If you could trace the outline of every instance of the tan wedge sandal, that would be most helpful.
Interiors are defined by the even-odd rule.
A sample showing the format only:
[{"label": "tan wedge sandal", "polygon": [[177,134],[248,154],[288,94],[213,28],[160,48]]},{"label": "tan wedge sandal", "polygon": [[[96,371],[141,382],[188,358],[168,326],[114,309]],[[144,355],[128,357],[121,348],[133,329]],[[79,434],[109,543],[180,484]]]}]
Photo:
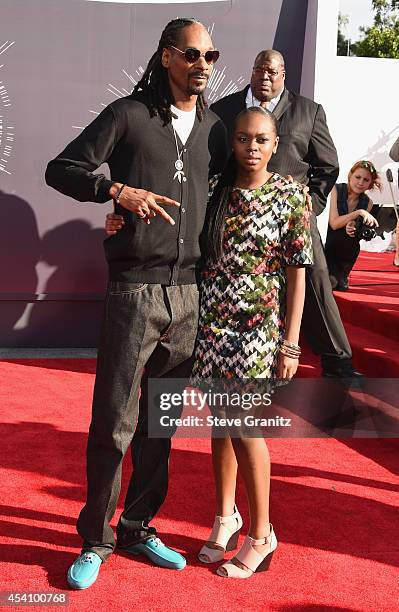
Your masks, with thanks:
[{"label": "tan wedge sandal", "polygon": [[[241,548],[235,557],[222,565],[217,570],[217,574],[222,577],[247,578],[256,572],[267,571],[269,567],[274,552],[277,547],[277,540],[271,523],[270,525],[270,534],[266,538],[258,539],[254,539],[247,535]],[[264,544],[268,544],[262,555],[253,548],[253,546]],[[245,569],[233,562],[237,560]]]},{"label": "tan wedge sandal", "polygon": [[[211,534],[208,541],[201,549],[198,555],[198,559],[204,563],[214,563],[223,560],[225,553],[236,549],[238,541],[239,533],[243,523],[242,518],[236,506],[234,506],[234,513],[229,516],[216,516]],[[211,548],[208,543],[216,544],[219,548]]]}]

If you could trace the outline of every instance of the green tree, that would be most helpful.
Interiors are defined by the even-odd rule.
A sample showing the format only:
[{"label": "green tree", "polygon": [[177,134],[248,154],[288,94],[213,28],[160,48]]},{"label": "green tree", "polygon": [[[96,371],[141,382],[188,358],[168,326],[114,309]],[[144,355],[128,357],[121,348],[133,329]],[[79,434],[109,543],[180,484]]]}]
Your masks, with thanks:
[{"label": "green tree", "polygon": [[391,21],[392,15],[399,7],[399,0],[372,0],[372,4],[375,15],[375,25],[379,25],[385,27],[389,27]]},{"label": "green tree", "polygon": [[399,0],[372,0],[374,14],[374,24],[369,28],[362,27],[360,30],[363,36],[358,42],[353,45],[353,51],[356,56],[369,57],[394,58],[399,58]]}]

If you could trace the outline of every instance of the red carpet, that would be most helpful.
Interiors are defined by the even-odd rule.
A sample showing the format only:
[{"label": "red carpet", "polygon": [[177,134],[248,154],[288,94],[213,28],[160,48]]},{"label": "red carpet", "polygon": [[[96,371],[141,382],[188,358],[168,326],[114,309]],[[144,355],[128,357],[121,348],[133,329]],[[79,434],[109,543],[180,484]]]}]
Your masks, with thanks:
[{"label": "red carpet", "polygon": [[348,292],[334,292],[353,349],[354,361],[358,368],[370,372],[370,376],[379,377],[399,377],[399,356],[398,352],[399,332],[399,268],[392,265],[394,253],[375,253],[361,252],[355,267],[350,276],[349,282],[350,288]]},{"label": "red carpet", "polygon": [[[168,499],[154,523],[166,541],[187,555],[188,567],[181,572],[157,569],[144,560],[115,554],[101,571],[98,581],[87,591],[70,593],[69,609],[172,611],[201,610],[344,611],[394,612],[399,609],[399,440],[384,439],[335,440],[331,439],[289,440],[270,440],[269,445],[273,464],[271,515],[280,544],[270,570],[244,581],[224,580],[196,561],[196,554],[207,535],[213,519],[213,485],[208,441],[175,439],[171,462],[171,483]],[[1,498],[1,590],[66,592],[65,572],[78,552],[80,541],[75,532],[75,519],[83,503],[85,491],[84,456],[94,374],[94,361],[78,359],[0,361],[0,389],[3,490]],[[364,357],[364,372],[373,377],[376,365],[397,368],[397,361],[389,356],[394,336],[392,329],[381,333],[374,319],[387,315],[389,322],[398,316],[398,286],[387,304],[380,313],[381,297],[377,299],[377,290],[368,297],[369,315],[355,321],[351,316],[350,339],[355,345],[355,362]],[[346,320],[363,289],[356,285],[359,272],[352,274],[350,292],[337,296]],[[311,361],[304,359],[301,376],[314,376],[319,369],[313,356]],[[238,502],[248,526],[244,493],[240,487]],[[129,464],[126,460],[124,484],[126,488]],[[378,337],[378,346],[369,344]]]},{"label": "red carpet", "polygon": [[392,265],[393,259],[393,253],[371,253],[361,252],[355,267],[350,276],[350,290],[345,293],[335,293],[342,317],[346,321],[358,327],[363,328],[381,335],[389,339],[399,341],[399,268]]},{"label": "red carpet", "polygon": [[[350,287],[348,292],[335,292],[335,297],[352,347],[354,364],[360,370],[368,373],[369,377],[382,378],[399,378],[399,355],[398,351],[399,333],[399,268],[392,265],[393,253],[375,253],[361,252],[355,267],[350,276]],[[321,375],[319,360],[313,355],[302,338],[303,354],[298,375],[305,378]]]}]

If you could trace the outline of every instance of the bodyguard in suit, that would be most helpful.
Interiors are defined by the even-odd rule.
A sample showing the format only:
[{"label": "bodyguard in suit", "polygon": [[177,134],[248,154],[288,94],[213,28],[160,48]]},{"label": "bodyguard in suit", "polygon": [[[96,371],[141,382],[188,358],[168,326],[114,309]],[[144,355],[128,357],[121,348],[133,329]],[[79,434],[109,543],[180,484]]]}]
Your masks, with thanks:
[{"label": "bodyguard in suit", "polygon": [[211,108],[224,122],[231,138],[236,115],[247,107],[259,105],[273,112],[279,123],[279,144],[277,152],[269,163],[268,168],[285,176],[290,175],[297,181],[308,185],[313,205],[311,228],[315,263],[307,272],[307,286],[302,325],[302,330],[314,353],[321,356],[323,375],[331,377],[354,378],[362,375],[353,368],[351,361],[352,353],[332,291],[322,243],[317,227],[316,218],[325,208],[328,195],[339,174],[337,154],[327,126],[325,113],[321,105],[309,99],[289,91],[284,87],[285,73],[284,58],[277,50],[260,51],[255,60],[250,84],[241,91],[227,96],[213,104]]}]

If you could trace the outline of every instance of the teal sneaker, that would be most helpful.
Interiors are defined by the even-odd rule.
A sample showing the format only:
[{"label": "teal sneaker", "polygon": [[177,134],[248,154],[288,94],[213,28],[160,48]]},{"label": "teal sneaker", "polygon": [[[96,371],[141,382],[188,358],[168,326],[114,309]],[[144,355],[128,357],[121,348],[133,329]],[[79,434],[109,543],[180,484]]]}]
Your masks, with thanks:
[{"label": "teal sneaker", "polygon": [[88,551],[81,554],[70,567],[68,571],[67,578],[68,584],[74,589],[85,589],[91,586],[96,581],[102,560],[95,552]]},{"label": "teal sneaker", "polygon": [[144,554],[146,556],[155,564],[161,567],[171,569],[182,570],[186,565],[186,559],[178,552],[168,547],[157,537],[152,537],[144,541],[121,549],[134,555]]}]

